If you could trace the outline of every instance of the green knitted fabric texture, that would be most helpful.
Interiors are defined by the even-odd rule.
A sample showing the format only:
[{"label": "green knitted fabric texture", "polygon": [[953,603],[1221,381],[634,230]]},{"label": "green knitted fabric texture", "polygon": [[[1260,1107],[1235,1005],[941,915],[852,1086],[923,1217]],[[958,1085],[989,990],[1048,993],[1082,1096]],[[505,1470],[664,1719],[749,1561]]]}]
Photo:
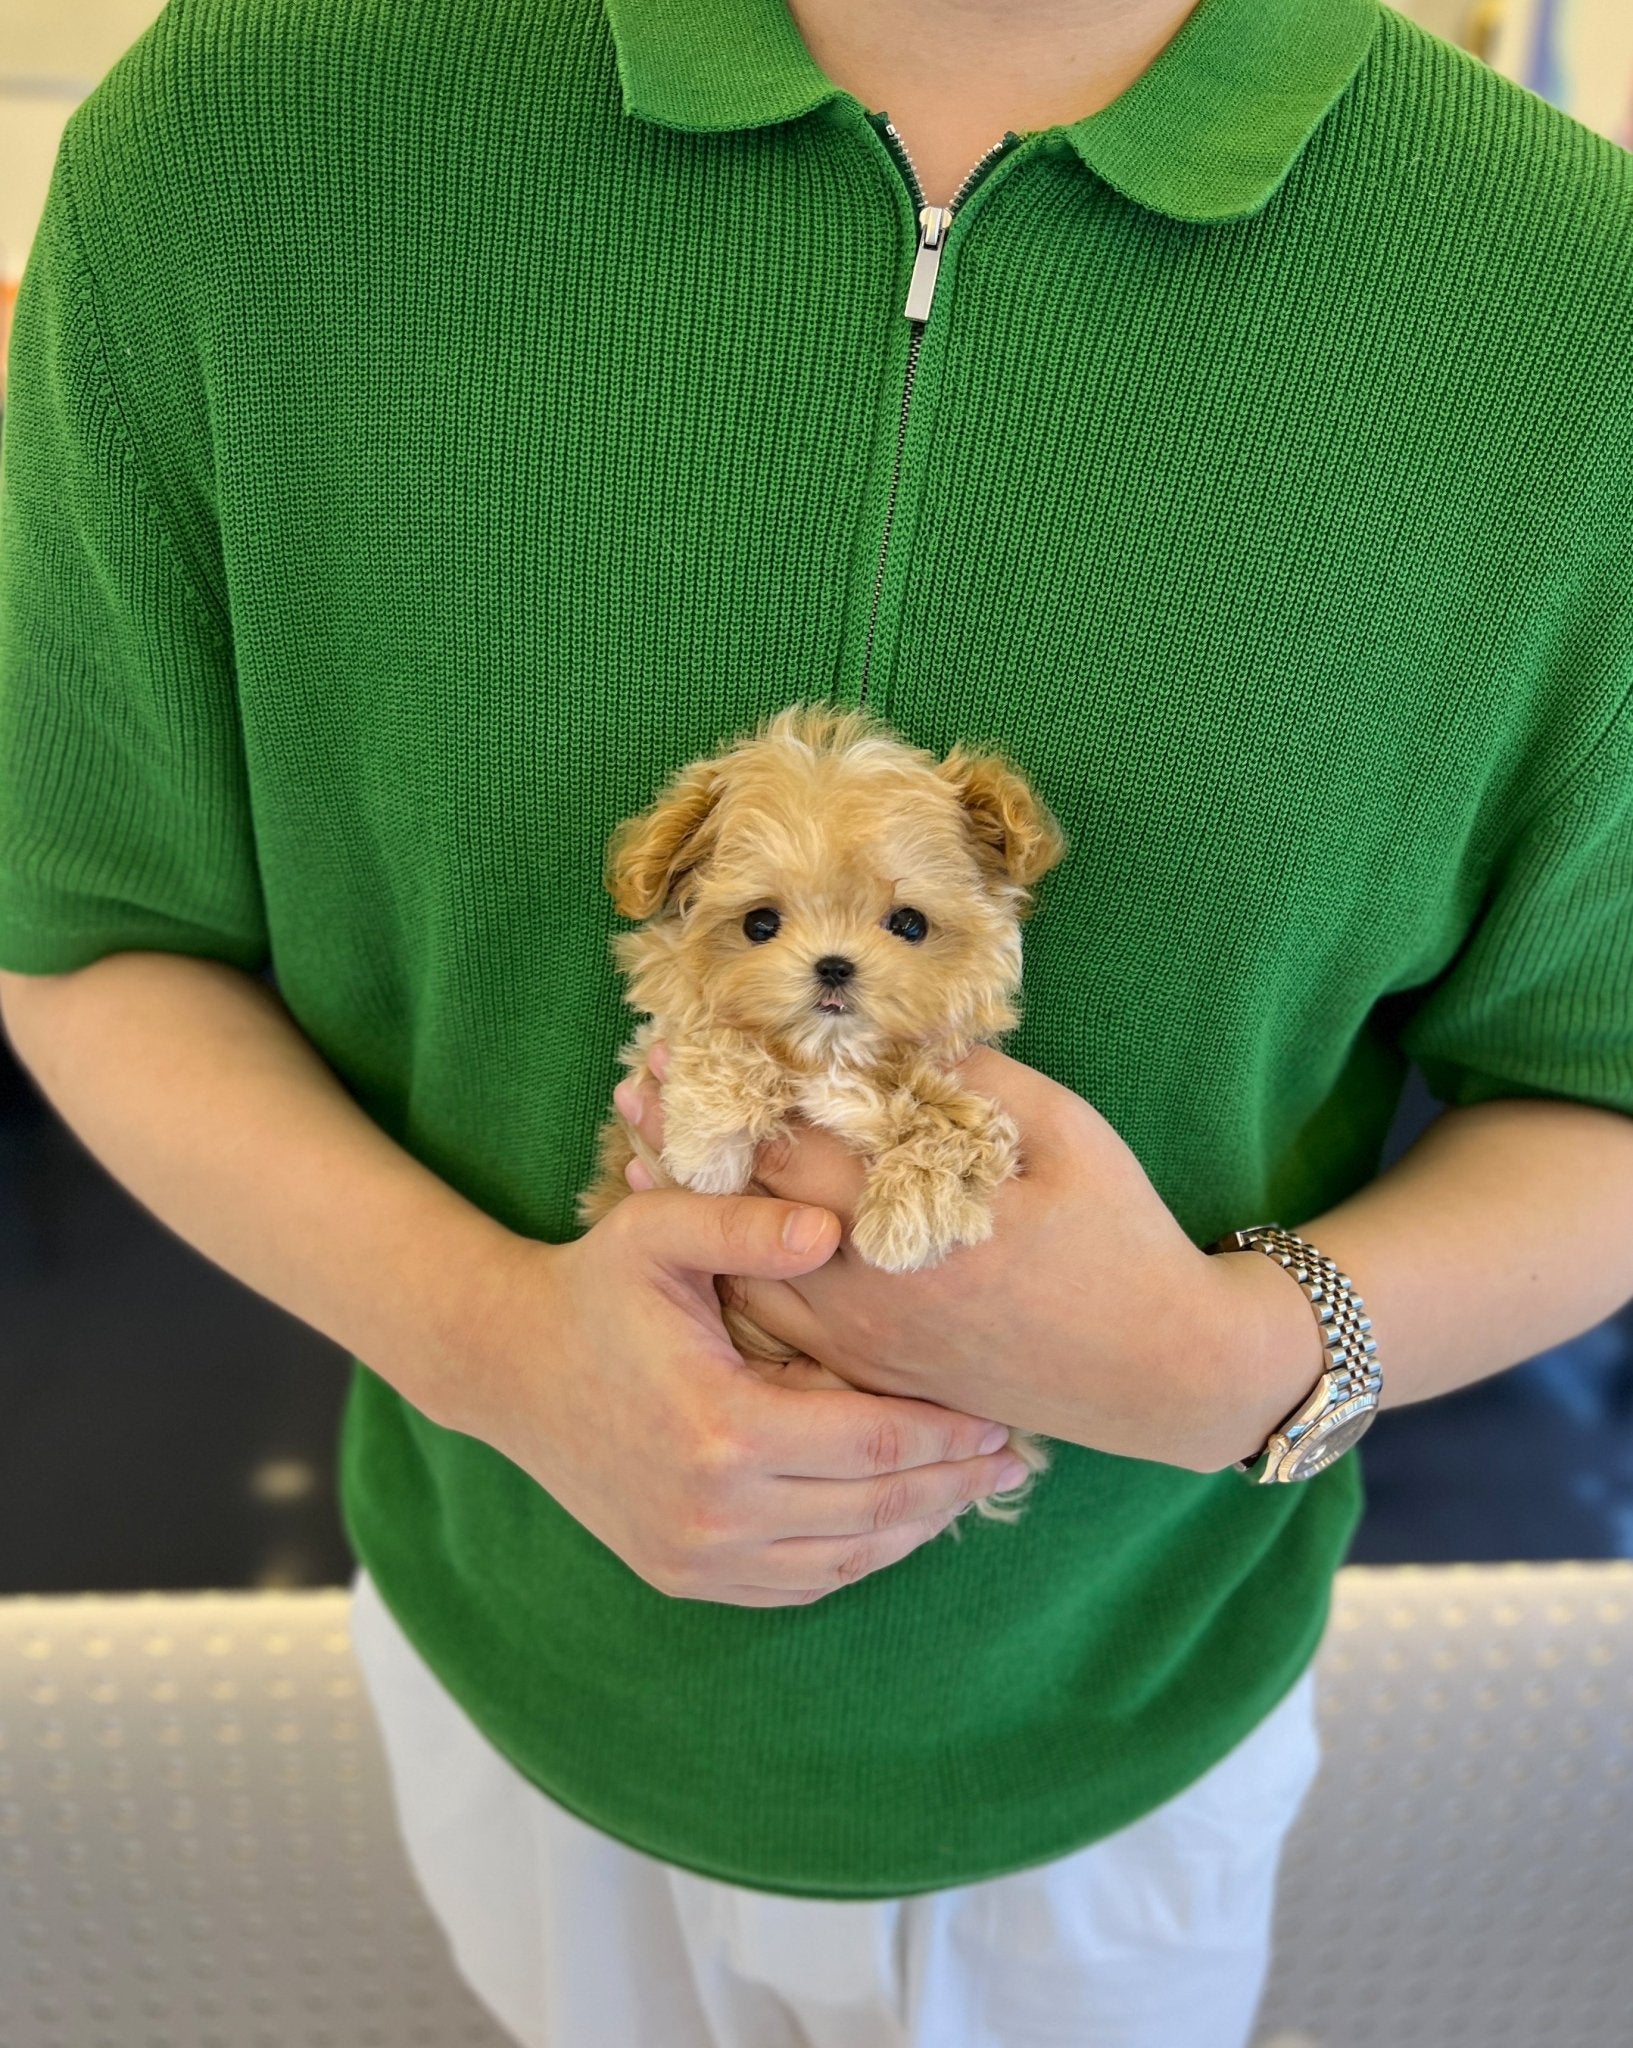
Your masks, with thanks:
[{"label": "green knitted fabric texture", "polygon": [[[16,307],[0,473],[0,968],[51,974],[133,947],[268,967],[299,1024],[383,1130],[514,1231],[565,1240],[631,1020],[611,966],[603,843],[673,769],[798,698],[864,699],[918,745],[996,744],[1031,775],[1071,840],[1027,930],[1023,1024],[1006,1048],[1096,1104],[1194,1241],[1271,1218],[1295,1227],[1372,1179],[1412,1056],[1445,1102],[1557,1095],[1633,1112],[1633,157],[1373,0],[1206,0],[1123,99],[1077,124],[1001,137],[955,209],[928,318],[903,317],[917,240],[915,178],[885,119],[821,75],[777,0],[174,0],[70,118]],[[1155,1808],[1220,1760],[1290,1688],[1314,1652],[1362,1500],[1357,1452],[1306,1484],[1264,1488],[1061,1443],[1014,1525],[976,1519],[812,1606],[754,1610],[660,1594],[488,1445],[433,1425],[356,1360],[341,1449],[346,1526],[404,1630],[486,1736],[555,1801],[626,1843],[709,1876],[794,1895],[883,1898],[984,1879],[1066,1854]]]}]

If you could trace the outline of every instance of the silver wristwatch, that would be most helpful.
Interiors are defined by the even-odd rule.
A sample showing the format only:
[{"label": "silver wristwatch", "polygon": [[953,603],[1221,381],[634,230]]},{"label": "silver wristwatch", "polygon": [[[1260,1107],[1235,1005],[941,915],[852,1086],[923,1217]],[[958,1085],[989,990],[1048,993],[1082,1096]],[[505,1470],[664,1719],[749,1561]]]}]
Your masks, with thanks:
[{"label": "silver wristwatch", "polygon": [[1313,1305],[1329,1361],[1311,1393],[1273,1432],[1258,1456],[1234,1463],[1232,1468],[1260,1484],[1309,1479],[1335,1462],[1370,1427],[1378,1408],[1382,1377],[1363,1302],[1334,1262],[1305,1240],[1273,1223],[1230,1232],[1204,1247],[1207,1254],[1254,1249],[1272,1257],[1291,1274]]}]

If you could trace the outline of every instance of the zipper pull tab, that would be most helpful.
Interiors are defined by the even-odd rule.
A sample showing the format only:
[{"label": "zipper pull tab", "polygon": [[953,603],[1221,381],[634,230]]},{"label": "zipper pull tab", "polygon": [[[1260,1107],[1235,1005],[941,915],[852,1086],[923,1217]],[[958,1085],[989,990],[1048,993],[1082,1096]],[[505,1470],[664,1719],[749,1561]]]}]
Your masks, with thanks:
[{"label": "zipper pull tab", "polygon": [[923,322],[929,316],[945,235],[951,219],[951,209],[935,206],[926,206],[919,211],[920,239],[903,316],[912,321]]}]

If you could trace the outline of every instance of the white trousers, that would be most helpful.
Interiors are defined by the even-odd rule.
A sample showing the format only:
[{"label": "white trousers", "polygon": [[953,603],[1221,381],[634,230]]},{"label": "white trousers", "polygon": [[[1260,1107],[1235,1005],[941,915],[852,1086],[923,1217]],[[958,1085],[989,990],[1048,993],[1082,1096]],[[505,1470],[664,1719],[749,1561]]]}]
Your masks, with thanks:
[{"label": "white trousers", "polygon": [[1121,1830],[1063,1858],[989,1880],[885,1901],[832,1901],[761,1892],[702,1876],[651,1857],[588,1825],[525,1780],[481,1735],[410,1645],[362,1568],[356,1573],[351,1610],[351,1639],[381,1731],[406,1857],[461,1975],[492,2016],[526,2048],[1246,2048],[1268,1971],[1275,1877],[1282,1844],[1320,1764],[1312,1668],[1237,1749],[1176,1798]]}]

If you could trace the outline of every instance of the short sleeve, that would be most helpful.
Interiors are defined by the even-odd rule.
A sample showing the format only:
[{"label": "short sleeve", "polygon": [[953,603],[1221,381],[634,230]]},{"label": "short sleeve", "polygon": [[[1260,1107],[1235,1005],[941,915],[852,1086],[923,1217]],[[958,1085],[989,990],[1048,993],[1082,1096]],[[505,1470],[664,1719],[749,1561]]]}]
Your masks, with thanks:
[{"label": "short sleeve", "polygon": [[[161,496],[139,459],[130,421],[139,416],[149,445],[166,431],[161,417],[132,415],[110,372],[107,309],[84,258],[72,207],[69,138],[65,138],[14,306],[0,462],[0,968],[45,974],[68,971],[114,951],[137,949],[208,955],[251,970],[266,965],[269,947],[256,857],[227,619],[189,571]],[[147,392],[164,391],[165,365],[140,364]]]},{"label": "short sleeve", "polygon": [[1487,900],[1455,960],[1412,1015],[1397,1042],[1418,1063],[1433,1094],[1450,1106],[1509,1096],[1560,1096],[1633,1114],[1633,699],[1629,699],[1563,794],[1514,837],[1488,892]]}]

